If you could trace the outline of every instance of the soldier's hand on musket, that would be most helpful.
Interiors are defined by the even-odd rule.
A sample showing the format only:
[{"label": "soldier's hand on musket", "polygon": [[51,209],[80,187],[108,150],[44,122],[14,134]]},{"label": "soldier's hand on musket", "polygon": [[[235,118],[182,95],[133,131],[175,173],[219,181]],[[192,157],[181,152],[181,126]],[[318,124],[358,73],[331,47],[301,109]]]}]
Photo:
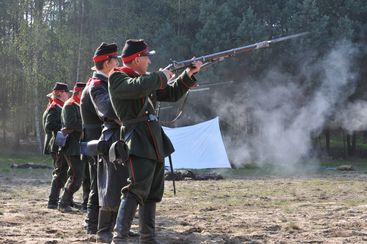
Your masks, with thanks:
[{"label": "soldier's hand on musket", "polygon": [[189,77],[191,78],[192,76],[193,75],[199,72],[201,68],[201,66],[204,64],[200,61],[196,61],[191,64],[193,65],[187,68],[186,67],[186,71]]}]

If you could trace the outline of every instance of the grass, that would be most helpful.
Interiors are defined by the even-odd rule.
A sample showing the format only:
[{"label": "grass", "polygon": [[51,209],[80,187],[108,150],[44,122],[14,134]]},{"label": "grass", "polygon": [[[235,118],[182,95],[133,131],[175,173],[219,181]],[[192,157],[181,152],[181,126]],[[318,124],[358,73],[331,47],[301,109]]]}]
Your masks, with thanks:
[{"label": "grass", "polygon": [[[31,163],[52,166],[52,161],[51,157],[47,155],[27,154],[20,153],[16,154],[12,153],[0,153],[0,173],[4,174],[13,173],[25,173],[32,172],[28,169],[23,169],[11,168],[11,165],[17,163],[15,164]],[[44,169],[37,169],[37,171],[44,171]]]},{"label": "grass", "polygon": [[354,159],[343,160],[339,159],[335,160],[329,159],[318,162],[306,162],[302,164],[295,166],[293,171],[284,171],[283,167],[272,164],[265,164],[261,166],[254,164],[245,165],[244,167],[236,169],[196,169],[192,170],[195,174],[206,173],[216,173],[221,174],[224,178],[229,179],[242,179],[250,177],[286,176],[295,176],[312,174],[316,173],[320,174],[325,173],[336,172],[336,167],[343,165],[351,165],[356,171],[364,173],[365,171],[367,174],[367,160],[362,158],[352,158]]},{"label": "grass", "polygon": [[[354,169],[360,172],[367,172],[367,161],[365,158],[337,159],[326,158],[321,160],[320,162],[306,162],[296,167],[294,172],[285,173],[283,167],[270,163],[259,166],[254,163],[245,165],[241,168],[237,169],[232,169],[228,168],[224,169],[197,169],[191,170],[195,173],[216,173],[220,174],[227,179],[242,179],[250,177],[288,176],[295,176],[299,175],[303,172],[316,173],[331,172],[336,169],[337,166],[348,164],[352,165]],[[27,153],[5,153],[0,151],[0,173],[7,175],[11,173],[23,174],[30,171],[26,169],[17,169],[11,168],[11,165],[15,163],[19,164],[26,163],[42,164],[45,165],[52,166],[52,158],[48,155],[43,155]],[[42,171],[42,169],[37,169],[37,171]]]}]

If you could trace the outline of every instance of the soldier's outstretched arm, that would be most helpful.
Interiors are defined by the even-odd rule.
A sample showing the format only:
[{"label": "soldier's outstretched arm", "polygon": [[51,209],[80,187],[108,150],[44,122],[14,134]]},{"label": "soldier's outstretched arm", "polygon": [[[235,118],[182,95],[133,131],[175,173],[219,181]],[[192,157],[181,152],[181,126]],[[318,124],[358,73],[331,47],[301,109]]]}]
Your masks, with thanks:
[{"label": "soldier's outstretched arm", "polygon": [[117,97],[121,99],[134,99],[146,96],[150,94],[153,91],[160,89],[164,89],[167,85],[167,80],[166,76],[163,72],[159,71],[133,78],[129,77],[125,72],[115,71],[110,75],[109,80],[109,91],[111,94],[111,96]]},{"label": "soldier's outstretched arm", "polygon": [[192,67],[187,68],[180,76],[173,80],[168,81],[168,84],[166,88],[157,90],[157,97],[158,101],[174,102],[178,100],[192,87],[196,85],[196,80],[194,76],[197,72],[199,72],[202,65],[202,62],[198,61],[198,62],[193,63]]}]

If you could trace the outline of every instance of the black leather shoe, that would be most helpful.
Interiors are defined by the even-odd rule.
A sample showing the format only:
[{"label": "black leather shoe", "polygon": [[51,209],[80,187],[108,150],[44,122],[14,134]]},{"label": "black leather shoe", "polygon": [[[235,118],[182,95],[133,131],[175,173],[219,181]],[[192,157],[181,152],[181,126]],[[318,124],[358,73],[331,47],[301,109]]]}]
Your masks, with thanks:
[{"label": "black leather shoe", "polygon": [[47,206],[48,209],[57,209],[58,208],[58,204],[56,203],[51,203],[49,202]]},{"label": "black leather shoe", "polygon": [[78,213],[79,211],[79,210],[74,208],[70,206],[63,206],[59,204],[58,209],[60,212],[65,213]]}]

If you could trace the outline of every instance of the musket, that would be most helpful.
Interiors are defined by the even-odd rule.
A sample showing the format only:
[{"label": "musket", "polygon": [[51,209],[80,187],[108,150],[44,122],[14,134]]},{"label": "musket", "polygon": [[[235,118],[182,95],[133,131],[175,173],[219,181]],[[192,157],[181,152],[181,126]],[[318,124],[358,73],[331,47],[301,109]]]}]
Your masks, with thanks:
[{"label": "musket", "polygon": [[[207,67],[212,64],[222,61],[227,58],[234,56],[240,53],[249,52],[255,50],[269,47],[276,43],[295,38],[307,35],[310,32],[304,32],[282,37],[277,38],[256,43],[248,45],[227,50],[199,57],[181,61],[174,61],[164,68],[173,72],[177,71],[182,70],[188,67],[191,67],[193,63],[197,61],[200,61],[204,64],[201,66],[201,70]],[[176,115],[175,118],[169,121],[163,122],[163,124],[170,124],[175,122],[181,115],[183,111],[183,108],[187,100],[188,96],[190,90],[189,89],[185,95],[184,94],[184,99],[181,106]]]},{"label": "musket", "polygon": [[249,52],[255,50],[269,47],[273,44],[287,40],[303,36],[309,34],[309,32],[304,32],[295,34],[282,37],[270,40],[268,40],[256,43],[227,50],[191,59],[180,61],[174,61],[164,68],[173,72],[184,69],[191,66],[194,63],[192,62],[201,61],[203,64],[201,68],[202,69],[209,65],[223,60],[226,58],[234,56],[240,53]]}]

